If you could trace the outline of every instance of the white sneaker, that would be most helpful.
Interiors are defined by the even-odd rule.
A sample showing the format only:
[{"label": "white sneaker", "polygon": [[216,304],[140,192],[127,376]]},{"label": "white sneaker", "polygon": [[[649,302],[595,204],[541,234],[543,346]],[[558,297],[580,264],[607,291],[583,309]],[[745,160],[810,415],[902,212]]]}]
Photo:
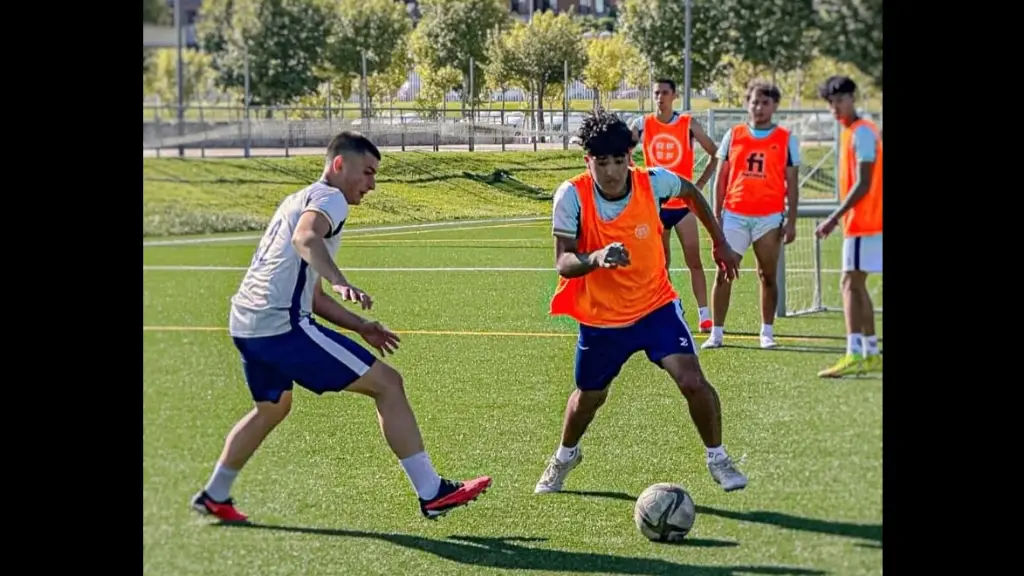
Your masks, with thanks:
[{"label": "white sneaker", "polygon": [[736,466],[730,457],[727,456],[722,458],[717,458],[707,463],[708,469],[716,483],[720,484],[725,491],[729,492],[745,488],[748,482],[747,478]]},{"label": "white sneaker", "polygon": [[576,454],[570,461],[563,463],[558,461],[554,454],[550,459],[546,468],[535,487],[535,494],[558,492],[560,491],[568,474],[572,470],[581,462],[583,457],[581,448],[577,446]]},{"label": "white sneaker", "polygon": [[761,334],[760,337],[760,348],[766,349],[775,348],[777,345],[773,335],[769,335]]},{"label": "white sneaker", "polygon": [[701,349],[707,349],[718,348],[723,345],[723,339],[720,337],[711,336],[701,345]]}]

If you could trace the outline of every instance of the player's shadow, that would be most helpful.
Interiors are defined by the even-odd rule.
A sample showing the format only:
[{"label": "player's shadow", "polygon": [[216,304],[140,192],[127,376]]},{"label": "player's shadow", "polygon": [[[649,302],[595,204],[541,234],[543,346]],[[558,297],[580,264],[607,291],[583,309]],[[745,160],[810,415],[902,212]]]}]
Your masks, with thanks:
[{"label": "player's shadow", "polygon": [[845,353],[846,348],[837,346],[790,345],[783,343],[774,348],[762,348],[758,345],[744,344],[724,343],[721,347],[726,348],[743,349],[776,353],[788,353],[792,352],[799,353],[824,354],[841,354]]},{"label": "player's shadow", "polygon": [[[842,522],[803,517],[779,512],[765,511],[740,512],[696,504],[696,513],[711,515],[734,520],[770,525],[788,529],[864,540],[864,547],[881,548],[882,540],[882,524],[865,524]],[[564,491],[561,493],[607,498],[635,502],[636,497],[623,492],[587,491]]]},{"label": "player's shadow", "polygon": [[519,543],[543,542],[545,538],[515,537],[490,538],[454,535],[442,540],[406,534],[393,534],[355,530],[312,528],[249,523],[245,524],[214,524],[214,526],[243,528],[307,534],[321,536],[371,539],[384,541],[398,546],[432,554],[453,562],[475,566],[511,570],[530,570],[550,572],[592,572],[643,576],[682,573],[703,576],[729,576],[735,574],[809,575],[822,575],[826,573],[819,570],[781,566],[705,566],[676,563],[654,558],[627,557],[609,554],[556,550],[523,546]]}]

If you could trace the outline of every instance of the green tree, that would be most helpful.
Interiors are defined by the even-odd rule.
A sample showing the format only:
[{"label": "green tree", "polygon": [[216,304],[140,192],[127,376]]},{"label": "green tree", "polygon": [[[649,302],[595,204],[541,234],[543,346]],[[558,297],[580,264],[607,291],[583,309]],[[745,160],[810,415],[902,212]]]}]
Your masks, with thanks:
[{"label": "green tree", "polygon": [[819,45],[823,54],[832,57],[841,62],[848,63],[863,71],[875,86],[881,91],[883,84],[883,68],[882,45],[883,15],[882,0],[818,0],[815,4],[819,7],[817,22],[822,34]]},{"label": "green tree", "polygon": [[[655,75],[673,78],[679,85],[683,84],[685,65],[684,53],[685,45],[685,6],[682,0],[626,0],[620,12],[619,29],[653,67]],[[718,0],[692,0],[691,19],[691,45],[693,49],[691,77],[692,89],[697,90],[710,86],[722,58],[731,51],[728,39],[729,19]]]},{"label": "green tree", "polygon": [[462,86],[462,72],[456,68],[450,67],[431,68],[422,65],[415,67],[420,79],[420,88],[414,101],[421,118],[432,119],[439,117],[447,110],[447,103],[444,96],[449,92]]},{"label": "green tree", "polygon": [[628,44],[632,48],[629,60],[623,65],[626,71],[625,76],[626,85],[637,90],[637,100],[638,110],[643,110],[645,105],[646,99],[650,94],[651,88],[651,68],[649,63],[634,45]]},{"label": "green tree", "polygon": [[760,70],[764,70],[768,79],[777,83],[778,75],[797,70],[806,64],[814,57],[817,28],[807,25],[814,22],[813,0],[720,0],[720,10],[725,14],[729,24],[731,53],[738,58]]},{"label": "green tree", "polygon": [[385,69],[376,71],[368,78],[368,91],[372,102],[393,104],[398,91],[407,80],[412,66],[411,55],[404,39],[401,45],[397,46],[391,57],[389,66]]},{"label": "green tree", "polygon": [[269,106],[288,103],[317,91],[322,79],[318,73],[326,51],[329,7],[324,0],[205,0],[200,11],[197,33],[203,49],[211,54],[213,68],[218,72],[218,83],[222,88],[236,91],[244,86],[246,52],[249,60],[251,104]]},{"label": "green tree", "polygon": [[543,110],[549,88],[555,84],[562,84],[564,77],[564,65],[568,62],[570,81],[581,78],[587,61],[587,56],[581,31],[570,13],[555,14],[550,11],[535,14],[531,23],[517,22],[510,31],[491,44],[492,56],[501,66],[494,68],[494,73],[511,79],[514,84],[529,89],[536,97],[537,107],[540,114],[538,125],[539,129],[544,129]]},{"label": "green tree", "polygon": [[[388,0],[341,0],[331,5],[330,30],[325,59],[332,77],[349,76],[362,77],[362,55],[366,54],[366,71],[369,83],[372,76],[390,69],[395,52],[402,54],[408,49],[406,40],[412,29],[412,25],[403,4]],[[376,79],[373,87],[368,86],[368,92],[379,91],[380,81]],[[368,101],[364,105],[364,114],[370,114]]]},{"label": "green tree", "polygon": [[[750,81],[756,79],[768,79],[770,71],[766,65],[753,63],[731,54],[723,58],[712,85],[719,99],[719,105],[732,108],[745,108],[747,103],[744,101],[746,89]],[[780,88],[783,92],[784,99],[789,96],[784,88]]]},{"label": "green tree", "polygon": [[802,105],[813,108],[821,108],[825,104],[821,99],[818,93],[819,86],[829,77],[838,74],[849,76],[858,84],[858,105],[864,105],[869,100],[881,97],[881,91],[873,85],[871,77],[852,64],[838,61],[832,57],[819,55],[799,70],[787,74],[780,83],[783,90],[789,94],[793,95],[794,105]]},{"label": "green tree", "polygon": [[[144,93],[157,96],[163,104],[176,109],[177,93],[177,54],[175,49],[163,49],[156,51],[154,61],[149,72],[144,78]],[[186,109],[191,102],[201,99],[205,93],[213,88],[217,73],[211,67],[212,57],[208,54],[192,49],[183,51],[183,98]]]},{"label": "green tree", "polygon": [[[488,62],[488,38],[494,31],[506,28],[509,21],[508,3],[503,0],[420,0],[419,7],[422,16],[413,33],[412,49],[417,65],[430,68],[453,67],[461,72],[463,80],[463,94],[469,93],[469,65],[472,57],[475,69],[471,97],[478,98],[482,88],[486,83],[482,74]],[[463,97],[463,111],[466,103]]]},{"label": "green tree", "polygon": [[[165,0],[143,0],[143,18],[144,24],[163,25],[170,24],[173,16]],[[153,53],[152,49],[143,48],[143,70],[144,78],[152,63],[152,57]]]},{"label": "green tree", "polygon": [[633,65],[637,62],[639,54],[635,47],[627,42],[622,34],[616,34],[609,37],[591,39],[585,42],[587,57],[587,62],[583,71],[583,80],[587,86],[593,88],[598,91],[598,106],[614,91],[617,90],[625,79],[627,72],[627,67]]}]

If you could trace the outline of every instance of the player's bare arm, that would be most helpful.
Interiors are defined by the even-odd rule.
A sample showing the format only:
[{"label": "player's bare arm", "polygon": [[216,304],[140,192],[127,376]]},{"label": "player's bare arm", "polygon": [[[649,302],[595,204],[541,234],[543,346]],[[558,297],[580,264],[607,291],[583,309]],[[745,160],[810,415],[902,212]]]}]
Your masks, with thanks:
[{"label": "player's bare arm", "polygon": [[709,160],[705,168],[695,183],[698,189],[703,190],[708,181],[711,179],[715,172],[718,162],[716,155],[717,148],[714,142],[696,119],[691,119],[690,125],[690,129],[693,134],[695,139],[709,156]]},{"label": "player's bare arm", "polygon": [[640,144],[640,136],[639,131],[635,123],[631,128],[632,140],[631,145],[629,149],[629,156],[632,156],[636,147]]},{"label": "player's bare arm", "polygon": [[321,284],[314,292],[313,301],[313,312],[331,323],[344,329],[359,333],[362,327],[370,321],[347,309],[326,292]]},{"label": "player's bare arm", "polygon": [[359,334],[365,341],[378,350],[382,356],[393,353],[397,350],[400,338],[377,321],[368,320],[345,308],[325,291],[321,284],[314,292],[313,301],[313,312],[335,325]]},{"label": "player's bare arm", "polygon": [[799,168],[796,166],[786,166],[787,196],[787,215],[784,227],[784,244],[790,244],[796,239],[796,224],[798,215],[799,197]]},{"label": "player's bare arm", "polygon": [[628,266],[630,262],[628,250],[619,243],[614,243],[594,252],[582,253],[578,251],[578,244],[575,238],[555,236],[556,256],[556,271],[565,278],[571,278],[583,276],[598,268],[616,268],[622,266]]},{"label": "player's bare arm", "polygon": [[[731,280],[738,275],[738,267],[741,257],[729,247],[720,223],[714,212],[696,185],[685,178],[676,176],[680,180],[681,184],[678,196],[688,202],[695,214],[711,237],[713,245],[713,256],[716,262],[726,273],[727,278]],[[716,205],[721,194],[716,194]]]},{"label": "player's bare arm", "polygon": [[857,181],[853,189],[842,204],[838,207],[828,219],[820,225],[816,231],[816,235],[820,238],[824,238],[830,234],[838,224],[843,216],[865,197],[871,187],[874,165],[874,161],[866,161],[858,163],[858,174]]},{"label": "player's bare arm", "polygon": [[728,181],[730,165],[728,160],[722,160],[718,170],[716,185],[716,191],[714,195],[714,216],[716,221],[721,223],[723,215],[725,198],[728,191]]},{"label": "player's bare arm", "polygon": [[298,254],[346,300],[361,304],[364,310],[372,307],[372,299],[364,292],[350,284],[333,260],[324,240],[331,231],[331,223],[325,215],[319,212],[310,210],[301,214],[292,237],[292,244]]}]

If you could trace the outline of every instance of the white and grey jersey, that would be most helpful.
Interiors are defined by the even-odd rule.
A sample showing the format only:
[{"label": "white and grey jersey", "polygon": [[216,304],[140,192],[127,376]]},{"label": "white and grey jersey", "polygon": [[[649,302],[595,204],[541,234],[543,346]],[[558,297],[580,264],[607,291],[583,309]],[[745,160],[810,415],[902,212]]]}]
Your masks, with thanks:
[{"label": "white and grey jersey", "polygon": [[348,215],[349,206],[341,191],[323,182],[319,181],[285,198],[277,209],[260,242],[238,290],[232,298],[229,325],[230,334],[235,337],[260,337],[277,335],[288,332],[304,317],[311,315],[314,291],[322,279],[298,254],[292,244],[293,233],[301,215],[307,211],[315,211],[324,215],[330,222],[331,231],[325,240],[329,253],[334,256],[340,246],[342,227]]}]

